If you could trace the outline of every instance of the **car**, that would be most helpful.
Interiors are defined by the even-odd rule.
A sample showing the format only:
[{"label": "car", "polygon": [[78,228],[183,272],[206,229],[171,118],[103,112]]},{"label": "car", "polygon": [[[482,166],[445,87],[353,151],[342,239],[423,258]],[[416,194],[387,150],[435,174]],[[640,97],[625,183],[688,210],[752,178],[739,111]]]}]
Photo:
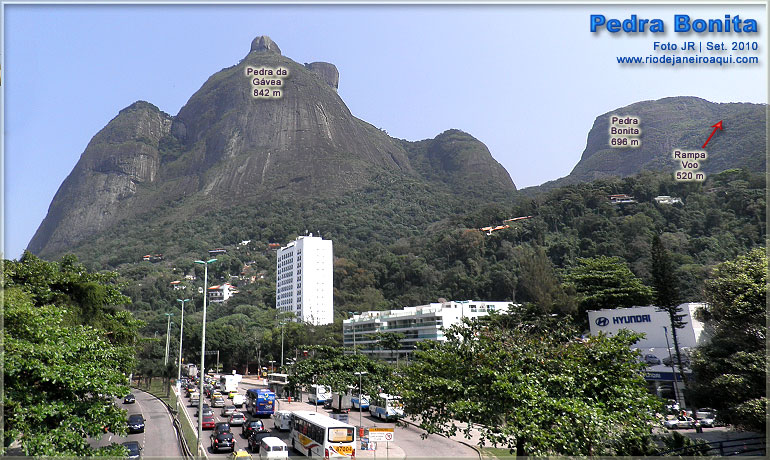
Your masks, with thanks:
[{"label": "car", "polygon": [[204,416],[202,420],[202,429],[214,429],[215,427],[215,419],[213,415],[209,416]]},{"label": "car", "polygon": [[247,441],[249,450],[254,453],[258,453],[260,449],[260,444],[263,438],[274,436],[268,430],[263,432],[252,432]]},{"label": "car", "polygon": [[212,437],[216,434],[221,433],[227,432],[231,432],[231,428],[228,422],[217,422],[214,429],[214,434],[213,432]]},{"label": "car", "polygon": [[136,399],[134,394],[130,393],[123,398],[123,403],[126,404],[131,404],[136,402]]},{"label": "car", "polygon": [[212,407],[224,407],[225,405],[225,400],[223,397],[219,396],[220,397],[213,397],[212,400]]},{"label": "car", "polygon": [[695,420],[691,417],[683,416],[679,416],[671,419],[665,420],[663,424],[665,428],[672,429],[686,429],[695,427]]},{"label": "car", "polygon": [[233,399],[235,395],[239,394],[238,393],[237,390],[231,390],[228,394],[228,398],[231,399]]},{"label": "car", "polygon": [[242,426],[246,421],[247,420],[245,415],[239,412],[234,412],[234,413],[230,415],[229,420],[230,425],[233,426]]},{"label": "car", "polygon": [[[213,411],[207,404],[203,404],[202,411],[203,409],[203,416],[214,416]],[[198,410],[196,410],[195,414],[196,418],[200,416]]]},{"label": "car", "polygon": [[697,423],[702,427],[706,427],[711,428],[715,427],[717,423],[716,420],[716,416],[714,415],[709,415],[709,416],[702,418],[698,418]]},{"label": "car", "polygon": [[644,362],[649,365],[659,365],[661,364],[661,360],[656,355],[652,354],[646,354],[644,357]]},{"label": "car", "polygon": [[242,407],[246,401],[245,395],[237,394],[233,397],[232,403],[237,407]]},{"label": "car", "polygon": [[121,444],[128,450],[127,459],[137,459],[141,458],[141,451],[142,449],[138,441],[128,441]]},{"label": "car", "polygon": [[262,432],[266,431],[264,424],[261,420],[256,419],[245,422],[242,426],[242,435],[247,438],[251,435],[252,432]]},{"label": "car", "polygon": [[237,451],[232,452],[230,456],[228,458],[232,460],[253,460],[251,455],[245,450],[241,449]]},{"label": "car", "polygon": [[142,414],[133,414],[129,416],[127,424],[128,426],[128,432],[131,433],[144,432],[145,428],[145,422]]},{"label": "car", "polygon": [[218,452],[221,450],[230,450],[232,453],[235,449],[236,441],[232,433],[228,432],[222,432],[224,433],[212,434],[211,441],[212,439],[211,447],[213,452]]},{"label": "car", "polygon": [[[671,366],[673,361],[673,364],[677,365],[677,359],[675,355],[669,357],[663,357],[662,364],[666,366]],[[690,368],[690,357],[683,353],[681,355],[682,362],[682,366],[686,368]]]},{"label": "car", "polygon": [[218,390],[214,390],[212,393],[211,398],[223,398],[223,397],[222,393]]},{"label": "car", "polygon": [[229,416],[236,412],[236,407],[232,405],[227,406],[223,407],[221,414],[223,416]]}]

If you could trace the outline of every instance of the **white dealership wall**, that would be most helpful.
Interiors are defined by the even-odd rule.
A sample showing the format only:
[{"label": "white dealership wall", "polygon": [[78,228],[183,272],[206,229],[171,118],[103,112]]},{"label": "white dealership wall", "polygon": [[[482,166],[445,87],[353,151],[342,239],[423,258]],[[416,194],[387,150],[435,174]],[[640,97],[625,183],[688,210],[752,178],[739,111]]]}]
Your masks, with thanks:
[{"label": "white dealership wall", "polygon": [[[591,335],[596,335],[602,332],[611,336],[616,334],[622,329],[627,329],[635,332],[644,333],[645,337],[635,344],[634,348],[644,349],[655,348],[666,349],[667,345],[664,326],[668,333],[669,346],[673,347],[670,318],[666,312],[659,311],[657,306],[641,306],[629,308],[607,309],[595,311],[588,311],[589,326]],[[677,330],[677,337],[681,347],[694,347],[702,344],[707,338],[703,333],[703,324],[694,317],[695,310],[705,307],[705,303],[684,303],[680,305],[685,327]]]}]

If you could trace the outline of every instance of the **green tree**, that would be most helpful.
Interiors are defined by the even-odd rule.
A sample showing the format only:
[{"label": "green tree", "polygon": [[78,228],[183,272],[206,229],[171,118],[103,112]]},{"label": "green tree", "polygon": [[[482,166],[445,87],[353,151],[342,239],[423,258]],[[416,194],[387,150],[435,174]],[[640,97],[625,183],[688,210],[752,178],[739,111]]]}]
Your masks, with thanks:
[{"label": "green tree", "polygon": [[[479,431],[481,443],[508,448],[517,455],[628,455],[649,453],[651,428],[659,401],[647,392],[641,370],[644,366],[629,347],[640,337],[624,330],[613,338],[602,335],[581,339],[564,326],[567,322],[547,317],[541,322],[518,323],[505,315],[491,315],[487,321],[468,321],[447,331],[447,342],[421,342],[404,374],[401,392],[406,414],[419,417],[420,427],[430,433],[454,435],[462,430],[468,438],[471,428]],[[525,318],[533,312],[519,312]]]},{"label": "green tree", "polygon": [[652,298],[652,290],[641,282],[630,270],[620,257],[611,257],[603,256],[595,258],[582,258],[577,260],[577,264],[568,269],[564,276],[567,289],[573,291],[577,295],[578,305],[577,318],[585,320],[587,311],[594,310],[622,308],[648,304]]},{"label": "green tree", "polygon": [[765,352],[766,326],[767,258],[763,249],[758,248],[732,261],[724,262],[715,268],[711,279],[706,281],[706,292],[709,303],[703,317],[714,331],[711,341],[706,345],[698,348],[693,358],[693,370],[697,376],[693,391],[694,402],[720,409],[725,419],[733,424],[757,431],[766,432],[765,410],[766,406],[766,357]]},{"label": "green tree", "polygon": [[346,354],[341,348],[325,346],[313,346],[309,348],[309,357],[299,361],[291,366],[288,389],[293,392],[313,384],[328,386],[335,392],[347,392],[349,387],[359,387],[359,378],[354,372],[366,372],[366,376],[362,380],[363,393],[376,394],[384,389],[392,389],[392,367],[379,361],[375,361],[363,354]]},{"label": "green tree", "polygon": [[72,256],[64,256],[60,262],[46,262],[25,251],[20,261],[4,261],[3,278],[5,290],[4,317],[4,359],[5,391],[3,396],[4,410],[5,446],[18,439],[26,455],[59,455],[88,456],[96,454],[122,455],[124,451],[121,445],[95,450],[88,445],[88,438],[98,438],[107,430],[119,434],[125,433],[125,412],[114,406],[112,399],[128,393],[127,378],[134,365],[134,344],[140,323],[119,306],[129,300],[119,292],[115,273],[90,273]]},{"label": "green tree", "polygon": [[379,332],[375,334],[374,338],[377,342],[377,345],[381,348],[390,351],[392,361],[394,354],[402,348],[402,344],[401,342],[405,337],[404,333],[387,332]]},{"label": "green tree", "polygon": [[32,295],[15,286],[5,292],[4,333],[5,360],[4,425],[6,447],[14,440],[20,441],[24,455],[43,456],[90,456],[96,454],[123,455],[123,447],[115,445],[95,451],[88,443],[88,438],[98,439],[108,430],[117,434],[125,434],[125,412],[113,404],[113,398],[122,396],[128,392],[127,374],[132,365],[133,351],[129,346],[116,346],[109,343],[101,331],[88,326],[63,326],[66,311],[56,305],[36,306],[32,300]]},{"label": "green tree", "polygon": [[680,300],[675,273],[669,254],[658,235],[654,235],[651,248],[651,266],[650,271],[654,289],[654,299],[659,311],[666,312],[669,317],[673,342],[679,370],[686,391],[688,391],[688,381],[684,372],[677,330],[685,327],[683,319],[686,315],[681,314]]}]

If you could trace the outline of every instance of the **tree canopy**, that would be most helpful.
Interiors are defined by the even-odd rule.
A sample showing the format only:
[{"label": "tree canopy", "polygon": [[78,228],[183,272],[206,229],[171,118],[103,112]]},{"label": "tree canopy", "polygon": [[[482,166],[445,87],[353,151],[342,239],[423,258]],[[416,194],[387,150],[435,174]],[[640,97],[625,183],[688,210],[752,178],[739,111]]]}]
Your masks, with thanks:
[{"label": "tree canopy", "polygon": [[5,447],[18,440],[25,455],[44,456],[52,455],[89,456],[97,454],[123,455],[124,447],[116,445],[94,450],[88,443],[88,438],[98,438],[108,431],[118,434],[125,433],[125,412],[114,405],[113,398],[123,396],[128,392],[127,377],[133,366],[134,350],[132,344],[138,323],[114,303],[126,300],[111,282],[113,275],[87,273],[74,258],[65,258],[59,263],[45,262],[26,253],[20,262],[5,262],[4,279],[6,286],[4,308],[4,409]]},{"label": "tree canopy", "polygon": [[709,303],[704,315],[708,325],[713,328],[713,337],[707,345],[698,348],[693,358],[693,370],[697,376],[693,397],[697,403],[720,409],[727,420],[735,425],[762,432],[766,430],[765,410],[766,406],[766,328],[767,258],[762,248],[758,248],[732,261],[724,262],[715,268],[711,279],[706,281],[706,290]]},{"label": "tree canopy", "polygon": [[402,393],[406,415],[419,416],[420,426],[428,432],[451,435],[474,428],[478,430],[483,444],[509,448],[518,455],[627,455],[648,453],[652,423],[659,401],[647,392],[637,355],[629,348],[639,337],[625,331],[612,338],[602,335],[581,339],[565,326],[565,322],[549,316],[539,320],[523,322],[493,313],[488,321],[468,321],[447,331],[447,342],[421,342],[404,374]]}]

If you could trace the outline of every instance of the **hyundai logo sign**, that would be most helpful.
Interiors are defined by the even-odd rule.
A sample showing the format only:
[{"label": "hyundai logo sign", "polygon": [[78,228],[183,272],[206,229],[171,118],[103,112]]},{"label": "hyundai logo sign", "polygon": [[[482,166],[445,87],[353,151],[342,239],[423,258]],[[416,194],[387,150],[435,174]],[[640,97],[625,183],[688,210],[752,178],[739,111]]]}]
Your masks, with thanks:
[{"label": "hyundai logo sign", "polygon": [[600,327],[603,327],[608,325],[609,323],[609,319],[605,317],[599,317],[595,320],[595,324]]}]

